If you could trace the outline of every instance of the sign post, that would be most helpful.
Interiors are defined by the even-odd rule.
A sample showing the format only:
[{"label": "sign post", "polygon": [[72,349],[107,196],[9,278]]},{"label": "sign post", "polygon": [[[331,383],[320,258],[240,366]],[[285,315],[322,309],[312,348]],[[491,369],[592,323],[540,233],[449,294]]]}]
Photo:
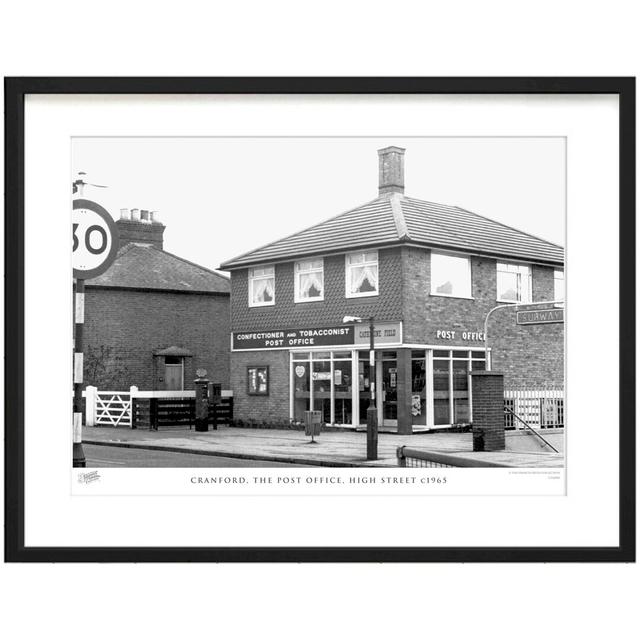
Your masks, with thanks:
[{"label": "sign post", "polygon": [[73,249],[72,255],[73,275],[75,279],[74,296],[74,344],[73,377],[74,392],[73,401],[73,467],[86,467],[86,462],[82,445],[82,394],[83,372],[83,336],[85,279],[96,277],[106,271],[114,261],[118,250],[118,233],[114,221],[106,210],[95,202],[83,199],[76,199],[73,203],[72,221]]}]

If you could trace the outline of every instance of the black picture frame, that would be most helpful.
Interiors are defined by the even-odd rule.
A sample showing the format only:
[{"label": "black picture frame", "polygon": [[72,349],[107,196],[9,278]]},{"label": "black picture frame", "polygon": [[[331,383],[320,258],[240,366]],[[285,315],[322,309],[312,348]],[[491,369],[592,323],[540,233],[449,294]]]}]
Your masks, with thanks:
[{"label": "black picture frame", "polygon": [[[635,78],[627,77],[333,77],[239,77],[201,78],[179,77],[5,77],[5,494],[5,561],[13,562],[457,562],[635,562],[635,171]],[[579,94],[615,94],[619,100],[619,188],[620,248],[619,401],[621,421],[619,428],[619,545],[606,547],[232,547],[25,547],[24,426],[24,268],[25,246],[24,224],[25,96],[32,94],[401,94],[534,94],[538,95]]]},{"label": "black picture frame", "polygon": [[[254,396],[268,396],[270,383],[269,378],[269,365],[249,365],[247,368],[247,394]],[[264,371],[265,379],[265,391],[260,391],[259,386],[256,390],[252,383],[252,371],[255,371],[256,381],[258,378],[260,369]]]}]

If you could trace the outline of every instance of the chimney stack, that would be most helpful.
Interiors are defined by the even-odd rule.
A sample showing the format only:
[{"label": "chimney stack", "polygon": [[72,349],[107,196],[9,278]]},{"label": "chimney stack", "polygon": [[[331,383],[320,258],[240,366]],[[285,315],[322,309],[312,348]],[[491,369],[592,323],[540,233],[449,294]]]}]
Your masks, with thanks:
[{"label": "chimney stack", "polygon": [[128,243],[135,243],[151,245],[158,249],[163,250],[163,234],[166,226],[160,222],[157,217],[157,211],[134,208],[130,210],[124,208],[120,210],[121,212],[120,219],[115,222],[119,233],[120,245],[123,246]]},{"label": "chimney stack", "polygon": [[379,196],[395,193],[404,194],[404,157],[405,149],[395,146],[390,146],[385,148],[378,150],[379,160]]}]

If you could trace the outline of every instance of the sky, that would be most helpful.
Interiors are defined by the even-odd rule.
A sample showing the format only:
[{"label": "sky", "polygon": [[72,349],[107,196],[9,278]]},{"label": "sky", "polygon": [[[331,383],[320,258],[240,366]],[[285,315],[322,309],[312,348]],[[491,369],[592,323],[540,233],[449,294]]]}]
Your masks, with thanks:
[{"label": "sky", "polygon": [[512,137],[446,138],[421,137],[353,138],[111,138],[74,138],[72,142],[72,177],[85,170],[86,182],[107,185],[108,189],[86,187],[84,196],[101,204],[117,219],[122,208],[158,210],[158,218],[165,224],[164,249],[207,268],[216,269],[222,262],[372,200],[378,195],[378,149],[390,145],[405,147],[405,195],[448,205],[456,205],[564,246],[565,228],[565,139],[560,137],[516,138]]}]

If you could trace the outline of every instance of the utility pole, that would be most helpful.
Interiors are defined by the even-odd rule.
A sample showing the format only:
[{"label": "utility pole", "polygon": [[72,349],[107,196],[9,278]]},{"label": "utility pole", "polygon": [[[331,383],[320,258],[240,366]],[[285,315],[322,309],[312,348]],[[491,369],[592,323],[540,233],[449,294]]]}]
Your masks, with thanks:
[{"label": "utility pole", "polygon": [[84,279],[77,278],[75,283],[74,300],[74,344],[73,377],[74,394],[73,399],[73,467],[86,467],[86,461],[82,445],[82,394],[83,372],[83,338],[84,316],[84,299],[85,283]]}]

